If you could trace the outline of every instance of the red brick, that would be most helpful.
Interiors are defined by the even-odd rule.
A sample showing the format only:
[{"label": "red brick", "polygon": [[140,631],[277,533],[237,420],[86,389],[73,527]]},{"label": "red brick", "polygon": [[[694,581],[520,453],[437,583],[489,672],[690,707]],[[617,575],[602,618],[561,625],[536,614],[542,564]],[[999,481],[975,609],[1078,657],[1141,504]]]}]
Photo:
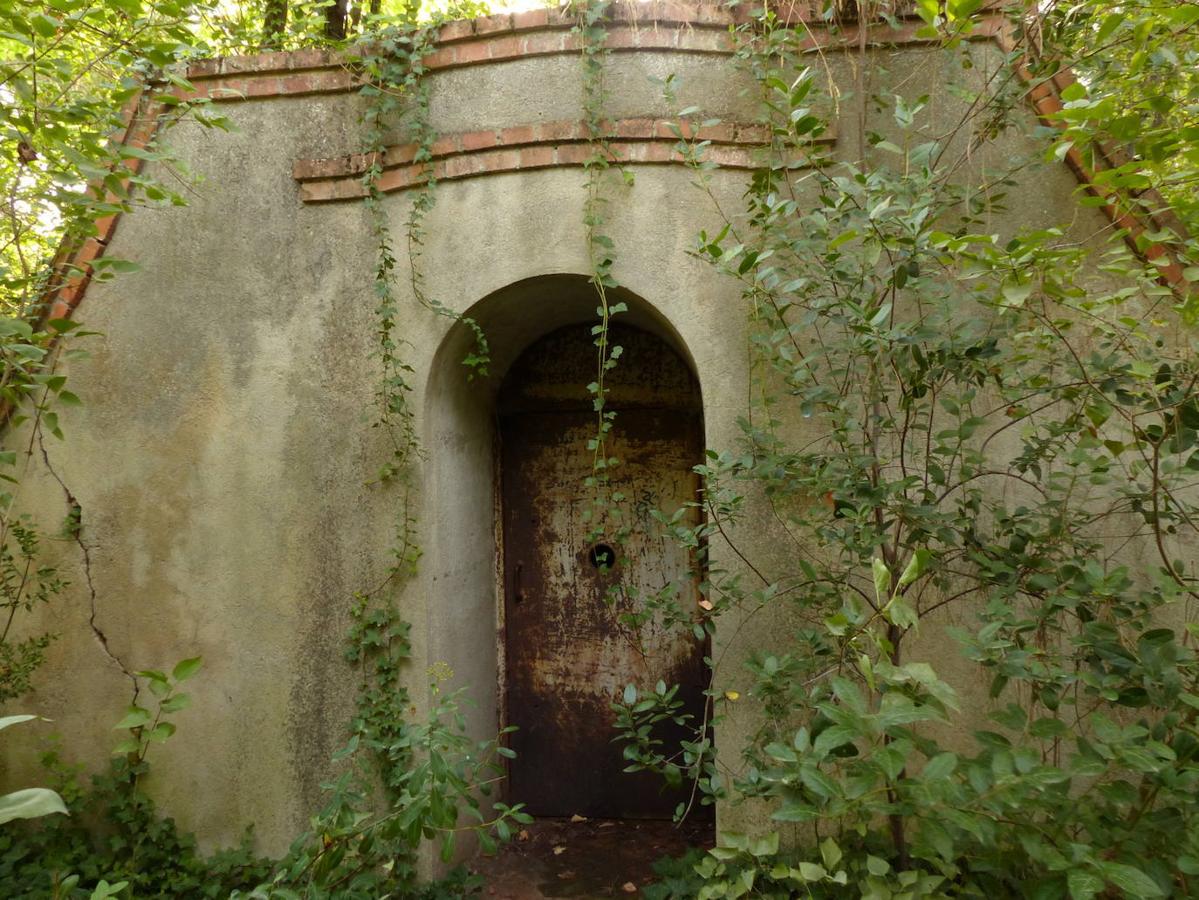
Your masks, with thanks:
[{"label": "red brick", "polygon": [[301,94],[311,92],[314,84],[313,78],[309,75],[305,74],[283,76],[280,82],[280,88],[282,93],[287,94]]},{"label": "red brick", "polygon": [[[403,144],[390,146],[384,152],[383,167],[393,167],[410,163],[417,153],[418,146],[414,141]],[[356,166],[354,171],[363,172],[370,163],[370,159],[366,155],[362,155],[360,166]]]},{"label": "red brick", "polygon": [[347,90],[357,87],[362,83],[361,79],[348,70],[343,69],[320,71],[313,76],[316,89],[322,92],[333,92]]},{"label": "red brick", "polygon": [[575,23],[575,16],[565,4],[554,8],[547,9],[547,23],[549,27],[572,27]]},{"label": "red brick", "polygon": [[397,191],[412,186],[422,174],[419,166],[406,166],[401,168],[390,170],[382,174],[376,184],[379,191],[386,193]]},{"label": "red brick", "polygon": [[[59,291],[57,297],[57,301],[65,305],[68,309],[73,309],[78,306],[90,281],[90,275],[76,275],[71,277]],[[64,314],[57,317],[65,317]]]},{"label": "red brick", "polygon": [[445,47],[437,50],[424,56],[422,61],[427,70],[433,70],[449,68],[456,64],[459,48],[456,46]]},{"label": "red brick", "polygon": [[727,31],[706,30],[688,30],[677,33],[679,38],[677,45],[679,49],[691,52],[729,54],[735,49],[733,41]]},{"label": "red brick", "polygon": [[572,144],[557,147],[557,158],[559,165],[581,165],[592,156],[593,152],[592,148],[588,145],[584,144]]},{"label": "red brick", "polygon": [[[734,129],[733,141],[738,143],[757,144],[765,144],[770,142],[770,131],[768,127],[757,125],[737,125]],[[823,142],[834,140],[827,132],[820,137],[819,141]]]},{"label": "red brick", "polygon": [[582,139],[584,130],[581,122],[564,120],[541,123],[538,127],[538,137],[540,141],[553,142],[570,141]]},{"label": "red brick", "polygon": [[1056,96],[1046,96],[1034,102],[1034,108],[1038,114],[1047,117],[1052,117],[1063,109],[1061,102]]},{"label": "red brick", "polygon": [[224,78],[210,89],[210,95],[213,100],[235,100],[244,99],[247,91],[247,83],[245,79],[239,78]]},{"label": "red brick", "polygon": [[505,171],[514,170],[520,168],[521,150],[502,150],[496,152],[485,154],[483,160],[486,171]]},{"label": "red brick", "polygon": [[676,121],[661,119],[653,120],[653,137],[659,139],[678,140],[677,136],[671,126],[679,127],[680,123]]},{"label": "red brick", "polygon": [[719,143],[729,143],[734,141],[735,137],[732,126],[728,123],[718,123],[718,124],[699,127],[696,134],[697,139],[703,141],[711,141]]},{"label": "red brick", "polygon": [[630,118],[617,121],[612,129],[616,136],[622,138],[640,138],[647,139],[655,136],[657,123],[655,119],[643,118]]},{"label": "red brick", "polygon": [[1050,82],[1044,81],[1035,84],[1030,87],[1026,94],[1027,98],[1032,101],[1036,101],[1048,97],[1053,97],[1055,93],[1054,89]]},{"label": "red brick", "polygon": [[254,78],[247,81],[246,86],[245,95],[250,98],[255,98],[279,95],[282,91],[280,89],[280,79],[274,76]]},{"label": "red brick", "polygon": [[1063,90],[1076,82],[1076,79],[1070,70],[1060,69],[1054,75],[1052,79],[1053,84],[1060,90]]},{"label": "red brick", "polygon": [[321,68],[337,63],[333,55],[325,51],[317,49],[302,49],[294,51],[289,55],[288,68],[295,70]]},{"label": "red brick", "polygon": [[463,150],[469,152],[487,149],[497,146],[499,142],[495,131],[480,131],[462,134],[460,139]]},{"label": "red brick", "polygon": [[673,161],[679,157],[672,144],[656,142],[642,145],[647,148],[646,161],[654,163],[664,163]]},{"label": "red brick", "polygon": [[550,22],[547,9],[535,9],[513,14],[511,20],[511,27],[517,31],[530,30],[547,26]]},{"label": "red brick", "polygon": [[286,67],[285,65],[278,65],[274,54],[255,54],[229,57],[225,59],[224,71],[228,73],[256,73]]},{"label": "red brick", "polygon": [[724,27],[734,23],[734,19],[723,5],[710,5],[701,3],[696,7],[695,12],[694,25],[716,25]]},{"label": "red brick", "polygon": [[438,31],[437,43],[445,43],[468,39],[475,34],[474,22],[470,20],[457,20],[444,24]]},{"label": "red brick", "polygon": [[97,232],[96,239],[101,242],[106,244],[114,233],[119,217],[118,213],[97,219],[94,225]]},{"label": "red brick", "polygon": [[60,319],[69,317],[73,307],[60,297],[55,299],[53,304],[50,309],[48,315],[48,319]]},{"label": "red brick", "polygon": [[517,35],[508,35],[488,40],[487,46],[490,59],[496,60],[517,58],[522,55],[525,45],[525,38]]},{"label": "red brick", "polygon": [[210,96],[210,91],[215,83],[208,81],[200,81],[196,82],[192,82],[192,89],[189,91],[174,86],[170,92],[175,96],[185,100],[196,100],[205,99]]},{"label": "red brick", "polygon": [[749,153],[744,148],[727,146],[712,146],[707,148],[706,159],[719,165],[734,168],[748,168],[751,164]]},{"label": "red brick", "polygon": [[506,146],[519,145],[533,143],[537,138],[535,126],[527,125],[504,128],[500,133],[500,143]]},{"label": "red brick", "polygon": [[220,72],[221,58],[213,58],[198,61],[189,65],[187,71],[187,77],[191,79],[211,77],[216,75]]},{"label": "red brick", "polygon": [[556,158],[553,147],[547,146],[522,147],[519,157],[519,165],[521,169],[549,167],[555,164]]},{"label": "red brick", "polygon": [[89,238],[84,241],[72,257],[70,261],[71,265],[83,268],[88,266],[97,259],[103,256],[105,248],[101,242],[93,238]]},{"label": "red brick", "polygon": [[450,179],[465,177],[482,170],[485,164],[484,154],[452,157],[445,160],[443,165],[444,177]]},{"label": "red brick", "polygon": [[551,55],[565,52],[569,50],[574,51],[578,50],[577,37],[568,33],[554,32],[537,32],[523,37],[523,52],[525,56]]},{"label": "red brick", "polygon": [[488,43],[484,40],[475,40],[454,47],[454,58],[453,65],[466,65],[484,62],[490,58]]},{"label": "red brick", "polygon": [[[458,135],[448,135],[436,139],[430,148],[430,153],[436,157],[450,155],[461,151],[460,141]],[[415,145],[413,151],[410,157],[415,155]]]},{"label": "red brick", "polygon": [[512,18],[511,14],[498,14],[496,15],[481,17],[475,20],[476,26],[476,33],[481,35],[512,31]]}]

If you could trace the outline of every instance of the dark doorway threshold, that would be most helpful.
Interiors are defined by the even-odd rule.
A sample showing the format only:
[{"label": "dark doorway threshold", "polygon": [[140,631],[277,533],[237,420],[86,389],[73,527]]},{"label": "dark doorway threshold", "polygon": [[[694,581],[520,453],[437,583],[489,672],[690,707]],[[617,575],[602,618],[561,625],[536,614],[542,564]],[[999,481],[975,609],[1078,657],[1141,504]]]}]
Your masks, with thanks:
[{"label": "dark doorway threshold", "polygon": [[680,857],[689,847],[711,848],[713,841],[713,824],[698,817],[677,826],[668,821],[582,819],[536,819],[493,857],[479,857],[469,867],[484,878],[483,897],[499,900],[545,900],[549,898],[600,898],[638,897],[644,885],[654,882],[652,864],[663,857]]}]

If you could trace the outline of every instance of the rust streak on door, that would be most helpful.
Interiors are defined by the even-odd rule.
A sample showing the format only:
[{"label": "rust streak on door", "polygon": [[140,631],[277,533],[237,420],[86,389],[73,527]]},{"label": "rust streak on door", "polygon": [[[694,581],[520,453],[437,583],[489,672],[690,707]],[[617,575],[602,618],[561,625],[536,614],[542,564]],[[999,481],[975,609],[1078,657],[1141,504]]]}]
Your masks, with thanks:
[{"label": "rust streak on door", "polygon": [[[506,378],[500,397],[500,412],[505,594],[505,641],[508,723],[518,726],[511,743],[518,756],[510,768],[510,799],[526,803],[533,814],[639,817],[668,817],[684,794],[664,791],[657,776],[625,774],[620,745],[614,743],[612,703],[630,682],[650,688],[659,680],[678,685],[687,711],[700,717],[703,706],[703,648],[686,627],[665,628],[661,615],[634,629],[623,618],[639,609],[642,598],[672,583],[680,587],[679,604],[692,615],[698,600],[698,579],[692,555],[672,541],[652,515],[656,509],[669,514],[696,498],[698,478],[691,470],[702,458],[702,423],[697,386],[688,367],[666,343],[651,334],[626,327],[613,329],[612,339],[625,349],[613,379],[608,406],[618,412],[608,451],[621,461],[612,476],[612,488],[624,495],[620,512],[629,528],[623,542],[587,540],[592,526],[585,516],[595,492],[584,483],[592,471],[592,452],[586,448],[597,427],[586,386],[594,376],[595,352],[588,324],[553,332],[525,351]],[[611,550],[621,560],[612,570],[600,565]]]}]

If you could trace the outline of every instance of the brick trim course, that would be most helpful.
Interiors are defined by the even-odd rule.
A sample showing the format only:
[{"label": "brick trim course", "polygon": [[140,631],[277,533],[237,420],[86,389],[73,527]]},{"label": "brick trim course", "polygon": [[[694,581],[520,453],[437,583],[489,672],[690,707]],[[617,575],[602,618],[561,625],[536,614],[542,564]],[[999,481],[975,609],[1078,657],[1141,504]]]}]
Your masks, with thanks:
[{"label": "brick trim course", "polygon": [[[500,129],[443,135],[431,147],[432,163],[427,167],[414,161],[418,148],[414,143],[389,147],[378,161],[374,154],[357,154],[327,159],[300,159],[293,165],[293,176],[300,184],[300,197],[306,204],[361,198],[367,194],[361,177],[376,160],[383,170],[376,187],[385,193],[413,187],[431,177],[437,180],[450,180],[494,173],[584,165],[594,153],[585,121],[555,121]],[[677,146],[679,139],[710,142],[703,157],[725,168],[748,169],[757,166],[760,149],[770,141],[767,128],[754,124],[721,123],[694,128],[690,124],[652,118],[627,118],[601,124],[611,162],[638,164],[686,163],[686,159]],[[811,164],[812,156],[796,154],[789,162],[798,167]],[[835,137],[825,133],[813,146],[831,143]]]},{"label": "brick trim course", "polygon": [[[195,91],[190,96],[228,102],[278,96],[294,96],[350,92],[360,86],[351,58],[316,49],[204,60],[190,66],[186,74]],[[451,22],[440,27],[423,62],[427,70],[433,72],[469,66],[544,56],[577,54],[581,49],[580,38],[572,32],[576,21],[563,9],[543,9]],[[612,52],[677,52],[730,55],[736,50],[729,28],[752,20],[749,6],[733,13],[724,7],[657,0],[650,2],[616,2],[610,8],[610,20],[605,45]],[[804,3],[791,3],[778,12],[784,22],[807,25],[807,43],[811,50],[858,46],[862,36],[871,44],[888,45],[937,42],[918,33],[924,25],[918,20],[902,21],[899,28],[868,25],[864,36],[854,24],[835,30]],[[1003,24],[999,16],[988,16],[970,38],[975,39],[995,38]]]}]

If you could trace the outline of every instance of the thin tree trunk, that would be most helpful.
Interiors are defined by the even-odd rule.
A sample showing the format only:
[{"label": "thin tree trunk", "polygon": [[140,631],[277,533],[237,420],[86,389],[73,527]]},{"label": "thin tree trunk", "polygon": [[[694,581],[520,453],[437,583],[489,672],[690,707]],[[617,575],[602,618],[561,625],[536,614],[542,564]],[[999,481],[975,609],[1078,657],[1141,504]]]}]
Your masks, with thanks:
[{"label": "thin tree trunk", "polygon": [[283,45],[283,40],[286,30],[288,14],[288,0],[266,0],[264,20],[264,47],[268,48],[277,49]]},{"label": "thin tree trunk", "polygon": [[343,40],[346,36],[346,31],[348,7],[348,0],[336,0],[333,4],[327,7],[325,11],[326,16],[325,33],[326,37],[333,40]]}]

